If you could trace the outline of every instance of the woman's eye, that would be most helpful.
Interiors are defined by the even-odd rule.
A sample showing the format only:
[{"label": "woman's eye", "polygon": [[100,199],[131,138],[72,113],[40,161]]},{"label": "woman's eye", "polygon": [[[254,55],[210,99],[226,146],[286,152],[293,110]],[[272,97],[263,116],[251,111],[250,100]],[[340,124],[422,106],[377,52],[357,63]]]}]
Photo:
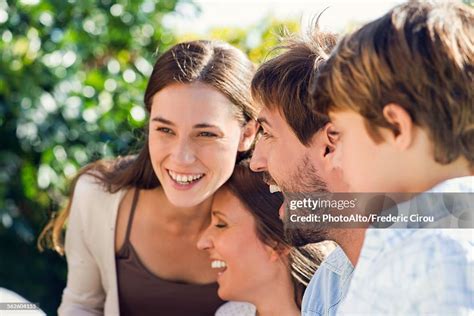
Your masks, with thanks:
[{"label": "woman's eye", "polygon": [[216,137],[218,136],[214,133],[210,132],[201,132],[200,131],[199,136],[206,137]]},{"label": "woman's eye", "polygon": [[223,222],[219,222],[215,224],[215,227],[219,228],[223,228],[227,227],[227,224]]},{"label": "woman's eye", "polygon": [[156,129],[157,131],[167,134],[173,134],[173,131],[171,129],[164,127],[160,127]]}]

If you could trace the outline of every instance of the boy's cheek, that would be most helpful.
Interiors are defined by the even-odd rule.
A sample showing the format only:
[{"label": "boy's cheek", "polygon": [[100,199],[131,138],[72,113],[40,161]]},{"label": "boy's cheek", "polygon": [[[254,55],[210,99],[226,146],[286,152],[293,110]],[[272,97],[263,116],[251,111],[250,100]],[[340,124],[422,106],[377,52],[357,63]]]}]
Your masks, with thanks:
[{"label": "boy's cheek", "polygon": [[341,143],[339,143],[333,153],[332,161],[334,168],[339,168],[339,169],[343,167],[343,147],[342,149],[343,144]]}]

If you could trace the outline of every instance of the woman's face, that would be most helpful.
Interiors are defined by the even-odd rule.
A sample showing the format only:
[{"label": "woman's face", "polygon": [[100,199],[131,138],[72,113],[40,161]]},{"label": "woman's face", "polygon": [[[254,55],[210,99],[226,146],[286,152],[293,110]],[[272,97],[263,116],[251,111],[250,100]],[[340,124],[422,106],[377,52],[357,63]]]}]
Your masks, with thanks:
[{"label": "woman's face", "polygon": [[268,285],[280,273],[283,264],[275,250],[261,241],[257,236],[256,232],[255,219],[232,192],[224,186],[215,194],[212,206],[212,221],[210,225],[200,238],[197,245],[199,249],[208,251],[210,255],[211,265],[218,273],[217,281],[219,285],[218,295],[225,300],[247,301],[251,302],[264,291],[268,291]]},{"label": "woman's face", "polygon": [[149,144],[150,156],[153,168],[170,202],[179,207],[191,207],[199,204],[211,196],[231,175],[236,161],[237,152],[243,141],[243,129],[232,113],[233,105],[228,98],[210,85],[199,83],[186,84],[176,83],[166,87],[154,95],[152,102],[149,129]]}]

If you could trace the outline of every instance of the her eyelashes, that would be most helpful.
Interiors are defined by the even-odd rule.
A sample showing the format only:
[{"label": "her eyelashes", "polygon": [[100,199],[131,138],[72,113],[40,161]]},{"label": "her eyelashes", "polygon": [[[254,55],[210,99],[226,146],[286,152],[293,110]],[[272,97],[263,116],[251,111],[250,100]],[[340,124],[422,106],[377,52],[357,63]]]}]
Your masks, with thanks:
[{"label": "her eyelashes", "polygon": [[158,127],[154,130],[167,134],[174,134],[174,133],[170,128],[164,127]]}]

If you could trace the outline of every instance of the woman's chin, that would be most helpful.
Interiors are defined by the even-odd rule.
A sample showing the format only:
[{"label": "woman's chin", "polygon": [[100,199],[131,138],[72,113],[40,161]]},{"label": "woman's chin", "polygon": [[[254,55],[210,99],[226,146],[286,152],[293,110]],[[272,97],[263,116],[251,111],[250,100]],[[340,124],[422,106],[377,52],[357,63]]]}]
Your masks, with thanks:
[{"label": "woman's chin", "polygon": [[172,188],[168,188],[164,187],[164,191],[167,199],[172,205],[178,208],[189,208],[197,206],[203,202],[211,196],[208,194],[204,194],[196,192],[183,192],[177,191]]},{"label": "woman's chin", "polygon": [[235,295],[231,295],[234,293],[229,293],[224,287],[220,286],[219,287],[218,291],[218,295],[222,300],[229,301],[237,301],[237,298],[236,300]]}]

